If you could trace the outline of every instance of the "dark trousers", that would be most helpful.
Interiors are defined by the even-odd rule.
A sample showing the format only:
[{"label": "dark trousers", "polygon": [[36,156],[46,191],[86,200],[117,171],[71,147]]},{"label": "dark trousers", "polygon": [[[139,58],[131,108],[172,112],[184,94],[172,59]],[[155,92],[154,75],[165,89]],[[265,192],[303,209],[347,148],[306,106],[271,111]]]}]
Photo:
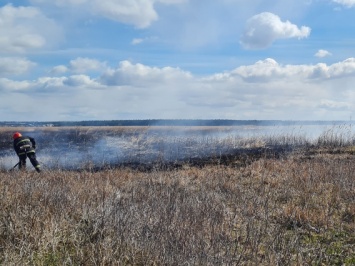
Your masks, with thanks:
[{"label": "dark trousers", "polygon": [[40,165],[36,158],[36,156],[34,152],[30,152],[28,153],[19,155],[19,169],[25,169],[26,167],[26,161],[27,157],[28,157],[31,163],[38,173],[39,171],[40,173]]}]

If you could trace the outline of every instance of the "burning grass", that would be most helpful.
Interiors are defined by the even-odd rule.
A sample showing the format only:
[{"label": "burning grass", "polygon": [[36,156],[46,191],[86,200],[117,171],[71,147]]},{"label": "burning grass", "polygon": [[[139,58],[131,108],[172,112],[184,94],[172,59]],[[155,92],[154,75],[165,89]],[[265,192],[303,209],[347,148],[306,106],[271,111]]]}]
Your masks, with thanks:
[{"label": "burning grass", "polygon": [[[311,143],[282,143],[283,149],[273,149],[267,153],[267,142],[261,141],[262,145],[249,146],[244,149],[266,148],[259,153],[240,155],[242,142],[232,137],[219,142],[212,138],[206,138],[201,141],[185,135],[188,142],[185,147],[204,147],[213,145],[214,151],[222,150],[222,145],[240,145],[226,150],[225,157],[217,152],[210,154],[209,163],[193,164],[187,160],[179,160],[179,167],[165,168],[155,164],[143,171],[124,165],[93,171],[89,166],[75,171],[58,168],[48,169],[40,175],[32,171],[24,172],[0,171],[0,201],[2,207],[0,211],[0,264],[7,265],[229,265],[355,265],[355,172],[353,144],[343,145],[315,145]],[[148,145],[148,139],[132,133],[131,138],[141,140],[140,148],[153,147],[153,141]],[[89,136],[84,132],[81,139],[92,139],[97,137]],[[175,142],[183,143],[183,138]],[[154,140],[161,140],[160,136]]]}]

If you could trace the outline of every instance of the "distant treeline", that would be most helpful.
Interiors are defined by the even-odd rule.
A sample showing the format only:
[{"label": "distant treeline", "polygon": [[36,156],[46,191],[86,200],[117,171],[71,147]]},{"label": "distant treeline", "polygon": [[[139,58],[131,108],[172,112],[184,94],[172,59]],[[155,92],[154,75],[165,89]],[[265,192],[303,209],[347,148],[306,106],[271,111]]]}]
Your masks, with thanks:
[{"label": "distant treeline", "polygon": [[348,121],[304,121],[282,120],[226,120],[224,119],[208,120],[170,119],[149,119],[147,120],[103,120],[81,121],[61,121],[35,122],[37,121],[26,122],[6,121],[0,122],[0,127],[52,127],[75,126],[274,126],[283,125],[287,126],[298,125],[339,125],[352,123]]}]

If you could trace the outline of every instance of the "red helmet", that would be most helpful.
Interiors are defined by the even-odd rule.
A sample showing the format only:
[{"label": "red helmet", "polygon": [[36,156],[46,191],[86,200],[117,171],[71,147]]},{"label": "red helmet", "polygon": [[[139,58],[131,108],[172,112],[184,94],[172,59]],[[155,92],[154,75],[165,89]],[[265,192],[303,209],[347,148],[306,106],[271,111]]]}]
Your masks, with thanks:
[{"label": "red helmet", "polygon": [[13,134],[13,138],[14,140],[18,138],[22,137],[22,134],[18,132],[16,132]]}]

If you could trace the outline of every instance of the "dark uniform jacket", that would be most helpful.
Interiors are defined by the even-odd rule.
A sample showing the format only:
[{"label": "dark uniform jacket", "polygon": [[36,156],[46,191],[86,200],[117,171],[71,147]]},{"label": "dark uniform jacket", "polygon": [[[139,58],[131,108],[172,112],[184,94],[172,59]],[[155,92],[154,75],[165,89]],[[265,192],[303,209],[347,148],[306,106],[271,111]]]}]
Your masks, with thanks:
[{"label": "dark uniform jacket", "polygon": [[33,153],[35,152],[36,144],[34,138],[25,136],[22,136],[22,137],[15,139],[13,145],[14,143],[14,148],[18,156],[28,153]]}]

